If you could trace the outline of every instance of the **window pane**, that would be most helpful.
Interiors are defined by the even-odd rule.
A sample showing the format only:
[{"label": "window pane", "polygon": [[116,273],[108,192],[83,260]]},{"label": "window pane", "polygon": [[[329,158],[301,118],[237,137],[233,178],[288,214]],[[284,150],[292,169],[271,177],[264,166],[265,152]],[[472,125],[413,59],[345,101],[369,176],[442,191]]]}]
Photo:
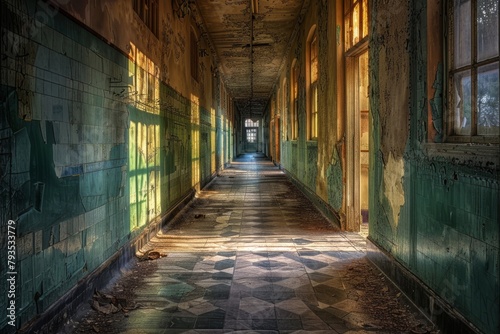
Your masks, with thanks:
[{"label": "window pane", "polygon": [[471,6],[470,1],[462,0],[455,0],[454,11],[454,62],[455,68],[470,64],[471,62]]},{"label": "window pane", "polygon": [[479,61],[493,57],[498,55],[499,51],[498,19],[498,0],[478,0],[477,7],[477,47],[478,59]]},{"label": "window pane", "polygon": [[353,11],[352,33],[352,45],[354,45],[360,40],[359,36],[360,20],[359,6],[360,7],[359,3],[356,3],[356,4]]},{"label": "window pane", "polygon": [[311,58],[310,60],[311,64],[310,63],[311,76],[310,81],[311,79],[311,84],[317,80],[318,72],[318,58],[317,45],[317,41],[316,34],[315,34],[311,42],[310,48]]},{"label": "window pane", "polygon": [[478,122],[477,120],[478,128],[478,135],[496,135],[500,134],[500,122],[499,118],[500,113],[499,106],[499,62],[483,66],[478,68],[477,87],[477,102]]},{"label": "window pane", "polygon": [[247,129],[246,133],[247,135],[247,142],[250,143],[255,143],[257,138],[257,129]]},{"label": "window pane", "polygon": [[368,0],[363,0],[362,6],[363,16],[363,26],[362,37],[364,37],[368,35]]},{"label": "window pane", "polygon": [[369,74],[368,69],[369,63],[368,52],[364,52],[359,58],[358,69],[359,94],[359,111],[369,111]]},{"label": "window pane", "polygon": [[293,68],[293,74],[292,72],[293,78],[293,97],[296,98],[298,97],[298,65],[296,64]]},{"label": "window pane", "polygon": [[471,77],[470,71],[455,73],[453,82],[454,84],[454,102],[452,107],[455,112],[453,121],[455,133],[457,135],[471,135]]},{"label": "window pane", "polygon": [[245,127],[259,127],[259,120],[253,121],[255,120],[250,119],[246,119],[245,122]]},{"label": "window pane", "polygon": [[293,111],[294,125],[293,134],[293,138],[296,139],[298,138],[298,99],[295,99],[293,105],[294,110]]},{"label": "window pane", "polygon": [[345,23],[344,21],[345,29],[344,27],[345,35],[345,50],[348,50],[351,46],[351,42],[350,44],[351,38],[351,31],[350,18],[350,14],[345,17]]},{"label": "window pane", "polygon": [[317,84],[314,84],[311,89],[312,89],[312,103],[311,110],[312,108],[311,121],[311,136],[312,138],[316,138],[318,134],[317,130],[318,114],[318,107],[317,102],[318,96],[318,91]]}]

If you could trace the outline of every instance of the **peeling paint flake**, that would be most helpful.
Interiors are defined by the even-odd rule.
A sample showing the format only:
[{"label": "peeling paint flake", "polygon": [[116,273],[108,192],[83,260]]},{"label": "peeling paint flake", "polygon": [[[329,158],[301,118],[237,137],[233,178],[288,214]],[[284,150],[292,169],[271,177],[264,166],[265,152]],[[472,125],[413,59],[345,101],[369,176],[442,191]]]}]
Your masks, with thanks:
[{"label": "peeling paint flake", "polygon": [[388,160],[385,166],[384,179],[384,195],[388,200],[392,209],[393,223],[396,227],[398,224],[400,211],[405,202],[403,185],[402,183],[404,175],[404,161],[402,158],[398,159],[395,159],[391,151]]}]

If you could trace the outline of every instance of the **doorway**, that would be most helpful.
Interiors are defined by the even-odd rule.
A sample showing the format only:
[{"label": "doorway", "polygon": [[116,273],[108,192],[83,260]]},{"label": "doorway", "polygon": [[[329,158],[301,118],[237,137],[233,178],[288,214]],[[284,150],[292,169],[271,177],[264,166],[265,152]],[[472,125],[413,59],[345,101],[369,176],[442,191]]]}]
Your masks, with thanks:
[{"label": "doorway", "polygon": [[245,145],[244,150],[245,148],[245,152],[256,152],[258,151],[259,143],[259,120],[247,119],[246,119],[244,123],[244,127]]},{"label": "doorway", "polygon": [[359,151],[360,159],[360,172],[359,176],[360,180],[359,184],[360,188],[360,199],[361,223],[368,223],[369,209],[369,194],[368,190],[369,178],[369,110],[368,83],[368,52],[366,51],[358,58],[359,90],[358,98],[359,100],[359,136],[360,146]]},{"label": "doorway", "polygon": [[275,159],[274,159],[276,164],[280,164],[281,149],[280,134],[281,124],[280,119],[281,118],[277,117],[275,122],[274,131],[274,138],[275,150],[274,148],[275,154]]},{"label": "doorway", "polygon": [[363,227],[367,227],[369,216],[369,167],[370,127],[369,96],[368,49],[363,47],[360,51],[346,58],[347,90],[347,153],[348,166],[347,171],[347,223],[347,228],[358,231]]}]

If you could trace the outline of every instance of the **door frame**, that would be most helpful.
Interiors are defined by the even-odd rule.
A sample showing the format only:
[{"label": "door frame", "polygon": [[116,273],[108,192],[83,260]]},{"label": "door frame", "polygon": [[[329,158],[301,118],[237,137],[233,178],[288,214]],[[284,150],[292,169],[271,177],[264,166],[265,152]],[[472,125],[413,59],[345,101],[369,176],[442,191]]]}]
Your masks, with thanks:
[{"label": "door frame", "polygon": [[361,55],[368,51],[368,43],[366,42],[349,50],[345,57],[346,97],[346,204],[346,229],[349,231],[360,231],[360,227],[362,222],[361,207],[361,196],[360,187],[361,183],[360,176],[361,172],[360,159],[360,119],[359,94],[359,59]]}]

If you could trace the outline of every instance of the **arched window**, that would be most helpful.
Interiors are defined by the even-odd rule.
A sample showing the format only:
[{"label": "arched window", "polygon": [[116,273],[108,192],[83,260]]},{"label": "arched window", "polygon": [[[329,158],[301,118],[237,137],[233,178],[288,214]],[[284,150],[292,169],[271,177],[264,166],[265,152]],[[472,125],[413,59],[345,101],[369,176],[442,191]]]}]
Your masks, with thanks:
[{"label": "arched window", "polygon": [[251,119],[245,119],[245,127],[259,127],[259,120],[255,120],[255,121]]}]

